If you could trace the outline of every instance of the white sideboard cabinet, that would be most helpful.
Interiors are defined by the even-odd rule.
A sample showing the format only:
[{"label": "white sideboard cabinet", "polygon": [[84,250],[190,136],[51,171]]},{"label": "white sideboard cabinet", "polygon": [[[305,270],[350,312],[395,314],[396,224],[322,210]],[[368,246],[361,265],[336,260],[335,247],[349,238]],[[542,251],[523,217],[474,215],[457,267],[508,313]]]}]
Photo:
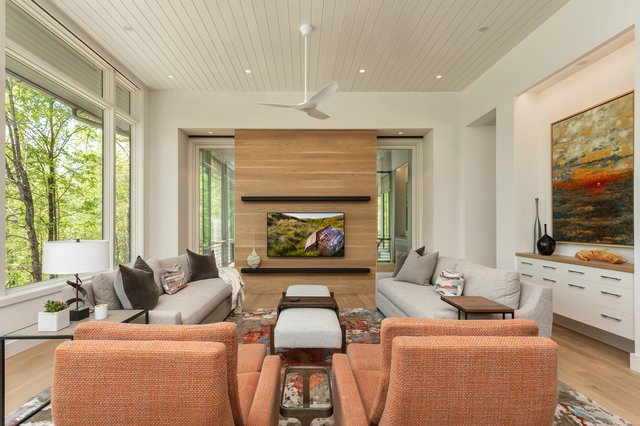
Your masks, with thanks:
[{"label": "white sideboard cabinet", "polygon": [[614,265],[602,262],[588,262],[579,260],[573,257],[557,255],[546,256],[530,253],[516,253],[518,270],[523,280],[529,280],[546,286],[553,289],[553,305],[554,313],[562,316],[628,339],[634,340],[634,311],[633,264]]}]

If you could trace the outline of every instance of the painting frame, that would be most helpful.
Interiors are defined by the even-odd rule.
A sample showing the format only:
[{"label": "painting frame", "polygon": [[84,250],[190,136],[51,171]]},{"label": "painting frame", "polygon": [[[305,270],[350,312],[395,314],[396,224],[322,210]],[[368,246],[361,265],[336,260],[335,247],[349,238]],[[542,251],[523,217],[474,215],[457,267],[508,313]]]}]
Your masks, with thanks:
[{"label": "painting frame", "polygon": [[551,219],[553,234],[558,243],[618,247],[634,247],[633,227],[634,121],[634,90],[621,94],[551,123],[550,128],[551,150]]}]

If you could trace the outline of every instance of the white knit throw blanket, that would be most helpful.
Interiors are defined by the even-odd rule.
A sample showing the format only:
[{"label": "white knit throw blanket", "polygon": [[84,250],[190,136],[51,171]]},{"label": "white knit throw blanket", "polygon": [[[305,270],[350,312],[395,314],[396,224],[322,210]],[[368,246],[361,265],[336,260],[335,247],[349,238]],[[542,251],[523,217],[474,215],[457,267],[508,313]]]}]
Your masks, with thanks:
[{"label": "white knit throw blanket", "polygon": [[245,284],[238,270],[231,267],[222,267],[218,269],[219,277],[232,287],[232,311],[236,314],[242,313],[243,304],[245,296],[244,293],[244,288]]}]

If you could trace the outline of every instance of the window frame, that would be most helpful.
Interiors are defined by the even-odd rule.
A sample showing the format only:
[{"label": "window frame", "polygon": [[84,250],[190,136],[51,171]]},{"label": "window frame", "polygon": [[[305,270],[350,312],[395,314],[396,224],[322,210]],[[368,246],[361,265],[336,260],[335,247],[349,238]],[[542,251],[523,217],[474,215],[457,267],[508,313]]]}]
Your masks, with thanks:
[{"label": "window frame", "polygon": [[[111,257],[109,266],[113,267],[115,251],[115,158],[116,117],[131,125],[130,145],[130,254],[139,253],[143,246],[141,219],[141,185],[142,159],[139,153],[143,148],[142,136],[138,114],[142,100],[142,90],[123,75],[57,21],[34,3],[13,3],[30,15],[103,72],[103,96],[99,97],[88,89],[76,82],[74,78],[55,68],[22,47],[11,39],[6,38],[4,55],[14,58],[77,95],[94,104],[103,110],[102,208],[102,238],[109,240]],[[28,292],[37,292],[65,282],[67,277],[31,283],[8,289],[6,285],[6,245],[0,256],[0,276],[5,284],[0,287],[0,299]],[[116,83],[128,89],[131,95],[130,102],[131,113],[119,109],[116,104]],[[4,229],[5,219],[5,203],[0,208],[0,223]],[[2,140],[6,147],[6,136],[3,132]],[[4,175],[1,180],[4,189]],[[2,238],[3,244],[5,237],[3,233]]]}]

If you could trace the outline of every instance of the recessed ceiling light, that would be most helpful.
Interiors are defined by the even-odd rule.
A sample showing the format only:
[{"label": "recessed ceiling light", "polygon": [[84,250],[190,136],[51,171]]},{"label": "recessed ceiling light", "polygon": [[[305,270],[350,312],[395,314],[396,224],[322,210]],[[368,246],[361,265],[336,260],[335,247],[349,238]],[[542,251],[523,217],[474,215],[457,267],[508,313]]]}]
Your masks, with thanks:
[{"label": "recessed ceiling light", "polygon": [[366,69],[362,68],[357,71],[361,74],[365,73],[366,71]]},{"label": "recessed ceiling light", "polygon": [[478,28],[479,33],[480,32],[484,32],[488,31],[490,27],[488,26],[482,26]]},{"label": "recessed ceiling light", "polygon": [[440,75],[436,75],[435,79],[436,77],[436,79],[440,79],[444,76]]},{"label": "recessed ceiling light", "polygon": [[250,69],[244,69],[244,72],[247,74],[251,74],[252,72],[252,70]]},{"label": "recessed ceiling light", "polygon": [[125,25],[121,27],[123,30],[128,31],[132,31],[134,30],[132,26],[128,25]]},{"label": "recessed ceiling light", "polygon": [[170,79],[174,79],[176,77],[174,75],[170,74],[166,76]]},{"label": "recessed ceiling light", "polygon": [[402,135],[405,133],[402,131],[398,131],[397,133],[398,135]]}]

